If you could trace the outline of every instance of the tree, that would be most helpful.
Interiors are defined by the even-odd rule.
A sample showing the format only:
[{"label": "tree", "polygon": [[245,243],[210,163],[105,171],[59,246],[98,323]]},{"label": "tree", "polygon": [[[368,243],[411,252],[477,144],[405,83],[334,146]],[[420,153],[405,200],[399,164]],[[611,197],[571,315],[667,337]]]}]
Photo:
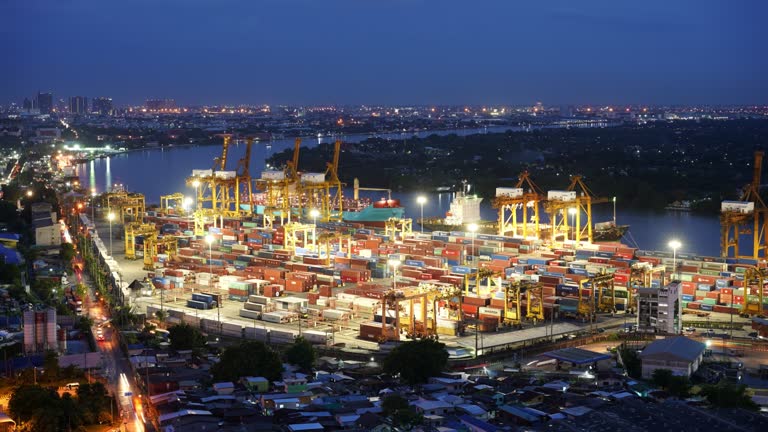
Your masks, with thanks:
[{"label": "tree", "polygon": [[672,371],[668,369],[655,369],[652,374],[652,380],[655,385],[661,388],[665,389],[668,387],[673,375]]},{"label": "tree", "polygon": [[75,256],[75,252],[74,245],[70,243],[62,243],[60,251],[60,257],[65,264],[69,267],[71,267],[71,263]]},{"label": "tree", "polygon": [[704,385],[700,393],[707,398],[708,402],[717,407],[722,408],[734,408],[738,407],[753,410],[758,408],[756,404],[752,401],[751,396],[746,392],[747,388],[745,385],[735,384],[725,381],[721,381],[715,385]]},{"label": "tree", "polygon": [[176,350],[188,350],[201,348],[206,343],[205,338],[201,332],[196,328],[186,323],[182,323],[173,326],[169,328],[171,347]]},{"label": "tree", "polygon": [[422,423],[423,418],[412,408],[407,400],[399,395],[393,394],[385,398],[382,403],[383,413],[390,418],[394,427],[399,427],[401,426],[408,430],[417,425]]},{"label": "tree", "polygon": [[84,424],[96,424],[104,417],[104,413],[109,414],[112,401],[103,384],[99,382],[89,384],[81,384],[77,389],[78,405],[82,412]]},{"label": "tree", "polygon": [[305,370],[311,370],[316,359],[316,352],[311,343],[302,337],[298,337],[291,346],[285,353],[284,357],[286,362],[292,364],[296,365]]},{"label": "tree", "polygon": [[425,383],[429,377],[437,375],[446,367],[448,359],[448,354],[445,349],[445,345],[431,338],[427,338],[418,340],[405,342],[393,349],[384,361],[384,371],[391,374],[399,374],[404,381],[411,384]]},{"label": "tree", "polygon": [[28,430],[41,431],[45,432],[49,431],[53,432],[57,430],[60,422],[60,399],[58,394],[55,390],[49,389],[36,385],[22,385],[15,390],[12,394],[8,407],[12,417],[28,425]]},{"label": "tree", "polygon": [[256,341],[248,341],[235,346],[226,348],[221,355],[220,361],[211,368],[212,375],[216,381],[237,381],[240,377],[247,376],[262,376],[273,382],[281,378],[282,370],[282,363],[278,354],[263,343]]},{"label": "tree", "polygon": [[60,373],[60,369],[58,360],[58,356],[56,352],[52,350],[46,351],[43,363],[44,373],[45,379],[49,382],[53,382],[59,379]]}]

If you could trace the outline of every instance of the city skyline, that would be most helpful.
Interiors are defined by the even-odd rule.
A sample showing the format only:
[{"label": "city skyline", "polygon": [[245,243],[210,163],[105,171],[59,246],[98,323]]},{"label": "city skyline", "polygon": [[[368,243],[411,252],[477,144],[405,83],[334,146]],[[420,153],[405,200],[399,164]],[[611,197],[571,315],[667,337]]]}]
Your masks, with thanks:
[{"label": "city skyline", "polygon": [[[0,6],[2,30],[11,47],[8,57],[18,62],[2,72],[13,85],[0,89],[0,103],[19,103],[39,91],[53,91],[56,101],[79,95],[112,97],[117,105],[140,105],[147,99],[174,99],[181,105],[251,104],[320,105],[393,105],[522,105],[542,101],[546,104],[642,105],[761,104],[768,99],[768,85],[762,78],[768,70],[768,62],[760,54],[760,42],[768,36],[758,21],[767,7],[751,0],[726,7],[720,2],[647,2],[633,5],[593,2],[575,8],[562,1],[544,5],[512,5],[493,1],[473,9],[456,2],[441,3],[440,9],[424,1],[315,3],[297,0],[251,4],[233,1],[226,7],[200,1],[107,5],[90,1],[68,2],[30,1],[21,6],[7,4]],[[30,29],[27,24],[33,18],[46,25]]]}]

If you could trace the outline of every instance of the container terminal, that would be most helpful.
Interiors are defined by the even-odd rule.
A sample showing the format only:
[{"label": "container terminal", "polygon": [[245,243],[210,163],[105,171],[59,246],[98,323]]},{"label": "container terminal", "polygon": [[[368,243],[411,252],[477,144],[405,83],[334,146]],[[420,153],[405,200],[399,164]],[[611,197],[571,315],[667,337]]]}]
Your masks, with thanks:
[{"label": "container terminal", "polygon": [[[298,167],[300,143],[297,139],[293,158],[283,170],[264,171],[259,178],[252,178],[247,168],[253,139],[246,137],[246,153],[235,171],[226,171],[228,145],[234,137],[224,135],[221,156],[215,160],[213,169],[194,170],[186,183],[195,190],[194,200],[178,193],[162,197],[160,207],[147,210],[143,194],[116,189],[91,198],[90,207],[79,212],[79,228],[86,234],[84,248],[92,248],[109,270],[120,299],[151,319],[160,317],[166,324],[189,323],[214,336],[260,340],[274,344],[291,343],[299,334],[314,344],[375,351],[387,348],[389,342],[431,335],[446,343],[452,358],[472,357],[534,341],[621,327],[644,333],[679,334],[694,328],[725,329],[732,335],[752,326],[767,337],[763,314],[768,306],[764,291],[766,241],[764,235],[768,209],[758,196],[763,152],[756,152],[753,183],[746,185],[742,200],[722,202],[722,257],[708,257],[682,252],[681,243],[672,240],[668,251],[642,251],[617,242],[596,241],[591,205],[612,201],[594,195],[577,175],[564,190],[542,192],[525,171],[514,188],[498,188],[492,205],[499,211],[495,235],[479,232],[479,200],[462,200],[465,205],[452,205],[451,230],[425,232],[415,229],[396,200],[386,199],[380,204],[344,199],[338,173],[340,141],[325,173],[302,173]],[[750,247],[739,247],[747,227]],[[375,207],[365,218],[353,215]]]}]

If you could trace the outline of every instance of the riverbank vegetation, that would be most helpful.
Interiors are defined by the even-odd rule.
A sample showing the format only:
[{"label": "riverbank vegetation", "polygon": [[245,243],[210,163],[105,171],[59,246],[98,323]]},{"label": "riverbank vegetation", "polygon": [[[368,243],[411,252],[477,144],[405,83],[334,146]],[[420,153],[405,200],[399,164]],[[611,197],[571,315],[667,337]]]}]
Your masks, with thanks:
[{"label": "riverbank vegetation", "polygon": [[[661,209],[677,200],[697,200],[693,210],[716,211],[722,199],[737,199],[740,188],[751,181],[754,152],[768,133],[768,120],[713,121],[662,122],[606,128],[548,129],[526,132],[511,132],[462,136],[454,135],[399,139],[370,138],[360,143],[343,145],[339,171],[342,181],[349,184],[357,177],[363,186],[391,188],[402,191],[434,190],[439,187],[460,187],[461,180],[467,180],[481,196],[492,197],[497,187],[514,185],[520,172],[528,169],[533,180],[543,191],[566,189],[571,175],[580,175],[596,196],[616,197],[625,208]],[[302,149],[299,166],[302,171],[323,171],[332,157],[333,144],[323,144],[311,149]],[[274,166],[282,166],[292,157],[292,150],[286,150],[271,157],[267,162]]]}]

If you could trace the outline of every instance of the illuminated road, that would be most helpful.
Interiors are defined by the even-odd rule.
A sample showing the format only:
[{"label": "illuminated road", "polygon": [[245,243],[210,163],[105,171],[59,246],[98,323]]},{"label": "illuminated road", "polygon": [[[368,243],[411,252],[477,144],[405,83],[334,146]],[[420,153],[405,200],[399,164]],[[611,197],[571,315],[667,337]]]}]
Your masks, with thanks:
[{"label": "illuminated road", "polygon": [[[145,432],[144,423],[145,419],[141,401],[141,393],[133,377],[131,366],[127,358],[123,354],[119,347],[119,342],[111,324],[107,323],[101,328],[104,336],[104,341],[97,341],[97,345],[103,356],[105,375],[108,383],[107,387],[111,394],[116,395],[117,407],[115,417],[121,419],[120,431]],[[94,323],[93,334],[97,334],[99,327],[104,318],[109,319],[108,312],[102,309],[101,304],[90,299],[96,299],[95,294],[90,278],[86,275],[83,281],[88,288],[88,295],[86,300],[87,310]]]}]

